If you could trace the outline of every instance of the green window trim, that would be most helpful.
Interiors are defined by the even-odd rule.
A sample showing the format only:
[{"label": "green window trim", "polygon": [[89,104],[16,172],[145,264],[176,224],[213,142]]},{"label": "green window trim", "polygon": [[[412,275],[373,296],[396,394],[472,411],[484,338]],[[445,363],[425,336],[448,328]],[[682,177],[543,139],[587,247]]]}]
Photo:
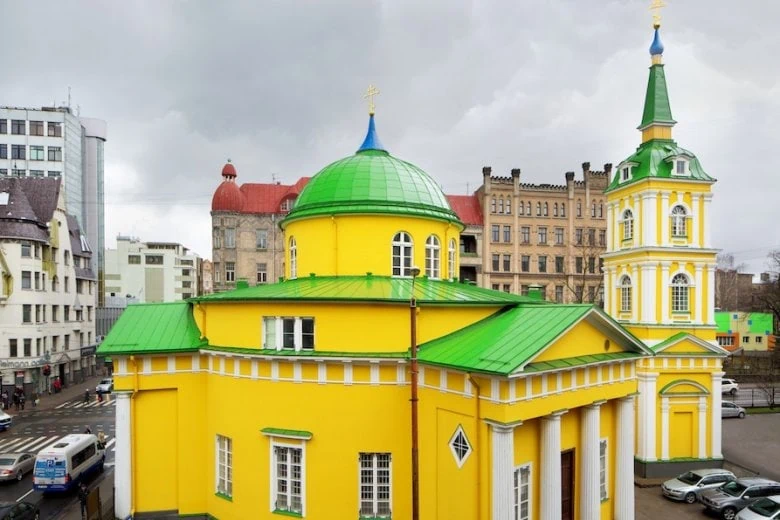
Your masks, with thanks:
[{"label": "green window trim", "polygon": [[286,516],[299,518],[303,518],[303,515],[299,513],[290,511],[276,509],[271,512],[275,514]]},{"label": "green window trim", "polygon": [[267,427],[262,429],[261,428],[261,433],[266,436],[272,437],[293,439],[300,440],[309,440],[313,437],[312,433],[308,431],[287,429],[279,428]]},{"label": "green window trim", "polygon": [[215,492],[215,496],[228,501],[232,503],[233,499],[231,495],[223,494],[225,493]]}]

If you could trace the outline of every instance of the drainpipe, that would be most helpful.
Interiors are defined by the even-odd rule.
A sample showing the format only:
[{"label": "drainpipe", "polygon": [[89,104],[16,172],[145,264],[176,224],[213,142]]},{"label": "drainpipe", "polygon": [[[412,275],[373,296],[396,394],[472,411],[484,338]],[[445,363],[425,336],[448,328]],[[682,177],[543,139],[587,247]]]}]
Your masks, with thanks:
[{"label": "drainpipe", "polygon": [[411,401],[412,471],[412,520],[419,520],[419,474],[418,427],[418,371],[417,348],[417,323],[416,312],[417,308],[416,299],[414,295],[415,279],[420,273],[419,267],[412,267],[411,272],[412,278],[410,300],[409,306],[410,310],[411,349],[411,365],[410,369],[411,375]]},{"label": "drainpipe", "polygon": [[481,390],[479,385],[473,377],[471,373],[468,373],[468,378],[471,384],[475,389],[475,411],[476,433],[476,445],[478,448],[474,454],[478,469],[476,479],[476,494],[477,516],[478,520],[481,516],[481,474],[482,470],[481,459],[481,452],[483,448],[480,437],[481,427],[480,421],[481,417],[481,405],[480,401],[481,397]]},{"label": "drainpipe", "polygon": [[130,517],[134,517],[136,503],[135,494],[137,491],[137,478],[136,463],[137,437],[135,429],[136,420],[135,399],[139,390],[138,371],[138,361],[134,355],[130,355],[130,361],[133,366],[134,377],[133,378],[133,392],[131,396],[130,409],[131,437],[131,455],[130,459],[132,471],[131,472],[131,500]]}]

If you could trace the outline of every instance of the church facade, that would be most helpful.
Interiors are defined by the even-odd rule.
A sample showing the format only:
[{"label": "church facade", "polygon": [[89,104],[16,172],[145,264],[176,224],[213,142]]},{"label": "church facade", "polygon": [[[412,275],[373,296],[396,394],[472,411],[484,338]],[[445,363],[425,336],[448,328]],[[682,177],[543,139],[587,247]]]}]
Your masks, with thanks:
[{"label": "church facade", "polygon": [[[546,303],[536,289],[524,297],[457,282],[460,264],[459,236],[464,226],[433,179],[418,167],[391,155],[379,141],[372,112],[366,138],[356,153],[326,166],[309,181],[280,225],[284,233],[284,281],[265,285],[237,284],[236,289],[170,304],[129,306],[102,344],[101,352],[114,358],[117,420],[116,515],[120,518],[348,518],[365,519],[414,518],[469,519],[634,519],[634,473],[656,475],[678,470],[680,466],[720,464],[720,380],[723,351],[716,346],[710,306],[706,209],[711,178],[705,178],[694,156],[666,142],[670,120],[650,120],[648,146],[672,147],[697,173],[685,178],[655,176],[675,159],[650,167],[641,150],[618,167],[606,193],[609,234],[605,284],[606,311],[593,305]],[[662,242],[671,200],[698,214],[684,246]],[[618,239],[629,224],[643,231],[631,240]],[[663,68],[651,70],[651,85],[658,85]],[[684,274],[688,283],[685,294],[677,274]],[[629,167],[629,180],[620,180],[623,167]],[[687,314],[680,311],[687,294]]]}]

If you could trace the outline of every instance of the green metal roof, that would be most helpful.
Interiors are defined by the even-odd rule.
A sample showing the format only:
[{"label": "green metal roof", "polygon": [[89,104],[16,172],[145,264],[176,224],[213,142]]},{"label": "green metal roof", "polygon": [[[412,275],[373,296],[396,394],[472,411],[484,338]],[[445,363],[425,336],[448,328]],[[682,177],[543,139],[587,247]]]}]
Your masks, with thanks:
[{"label": "green metal roof", "polygon": [[605,353],[567,358],[527,364],[523,369],[523,373],[530,372],[538,372],[577,367],[599,362],[610,361],[625,359],[633,359],[643,357],[641,353],[635,352],[624,352]]},{"label": "green metal roof", "polygon": [[715,312],[715,320],[717,328],[717,333],[727,333],[732,330],[731,325],[731,312]]},{"label": "green metal roof", "polygon": [[[374,302],[408,302],[411,296],[412,278],[397,278],[369,275],[365,276],[321,277],[313,276],[287,280],[274,284],[260,285],[197,297],[188,300],[194,302],[287,301],[351,301]],[[426,279],[428,278],[416,278],[414,294],[418,304],[430,305],[434,304],[449,305],[471,304],[476,305],[501,305],[521,303],[534,303],[544,306],[550,306],[545,302],[540,302],[527,297],[482,288],[457,282]]]},{"label": "green metal roof", "polygon": [[366,149],[328,165],[313,177],[301,192],[289,214],[281,223],[283,228],[289,222],[303,218],[341,214],[388,214],[426,217],[443,220],[464,227],[456,214],[451,208],[440,186],[426,173],[416,166],[396,158],[384,150]]},{"label": "green metal roof", "polygon": [[282,428],[268,427],[261,429],[261,433],[269,436],[273,436],[295,438],[299,438],[304,440],[308,440],[312,438],[313,434],[309,431],[288,429]]},{"label": "green metal roof", "polygon": [[257,349],[241,347],[207,345],[201,348],[206,351],[227,352],[237,355],[249,355],[262,356],[306,358],[369,358],[392,359],[404,359],[408,358],[408,351],[394,352],[375,352],[366,350],[362,352],[346,351],[296,350]]},{"label": "green metal roof", "polygon": [[98,354],[104,355],[165,353],[195,351],[207,342],[200,339],[200,332],[193,318],[190,304],[186,302],[176,302],[174,303],[151,303],[130,305],[122,313],[98,349]]},{"label": "green metal roof", "polygon": [[653,64],[650,69],[642,120],[639,128],[642,129],[654,123],[658,123],[662,125],[671,125],[676,124],[671,113],[663,64]]},{"label": "green metal roof", "polygon": [[[620,182],[620,166],[618,167],[606,192],[649,178],[678,179],[682,181],[692,180],[714,182],[716,181],[704,171],[698,159],[689,151],[680,147],[671,139],[654,139],[642,143],[634,154],[624,160],[621,164],[628,163],[632,164],[630,181]],[[688,161],[689,175],[671,175],[674,165],[673,157],[685,156]]]},{"label": "green metal roof", "polygon": [[749,332],[755,334],[772,334],[774,326],[773,319],[773,315],[769,313],[749,313]]},{"label": "green metal roof", "polygon": [[593,305],[548,305],[542,306],[523,305],[500,311],[486,319],[443,337],[421,345],[418,359],[422,362],[466,370],[508,375],[535,356],[566,330],[593,309]]}]

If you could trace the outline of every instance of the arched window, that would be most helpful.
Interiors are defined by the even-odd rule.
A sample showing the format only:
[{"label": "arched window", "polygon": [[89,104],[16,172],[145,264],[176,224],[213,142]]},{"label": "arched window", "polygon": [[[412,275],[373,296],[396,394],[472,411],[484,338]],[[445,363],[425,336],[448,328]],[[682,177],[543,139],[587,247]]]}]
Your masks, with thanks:
[{"label": "arched window", "polygon": [[512,200],[511,196],[508,196],[506,200],[505,210],[506,214],[511,214],[512,212],[511,207],[512,209]]},{"label": "arched window", "polygon": [[632,211],[628,209],[626,209],[623,214],[623,240],[631,240],[633,237],[633,227],[634,221]]},{"label": "arched window", "polygon": [[598,218],[603,218],[603,211],[604,207],[603,203],[600,202],[598,206]]},{"label": "arched window", "polygon": [[536,214],[537,216],[541,216],[542,214],[542,207],[540,202],[537,202],[536,207]]},{"label": "arched window", "polygon": [[432,279],[440,279],[440,244],[439,239],[434,235],[432,235],[427,238],[425,248],[426,252],[425,259],[425,274]]},{"label": "arched window", "polygon": [[290,263],[290,278],[293,279],[297,278],[297,246],[296,241],[294,237],[290,237],[289,245]]},{"label": "arched window", "polygon": [[591,205],[591,218],[595,218],[596,216],[596,201],[594,200],[592,200]]},{"label": "arched window", "polygon": [[671,231],[673,237],[687,237],[687,210],[681,205],[675,205],[671,212]]},{"label": "arched window", "polygon": [[689,312],[689,291],[690,287],[688,278],[685,274],[679,273],[674,276],[671,281],[672,301],[672,312]]},{"label": "arched window", "polygon": [[518,209],[518,213],[519,215],[523,215],[525,214],[524,207],[524,203],[522,200],[519,202]]},{"label": "arched window", "polygon": [[547,202],[545,202],[543,206],[543,216],[548,216],[549,212],[549,206]]},{"label": "arched window", "polygon": [[581,200],[579,200],[577,201],[576,210],[576,217],[581,218],[582,216],[582,204]]},{"label": "arched window", "polygon": [[411,276],[413,243],[410,235],[405,232],[399,232],[393,237],[392,248],[392,276]]},{"label": "arched window", "polygon": [[553,215],[554,217],[558,217],[558,204],[556,201],[553,206]]},{"label": "arched window", "polygon": [[560,216],[562,217],[566,217],[566,212],[565,203],[561,203],[561,211]]},{"label": "arched window", "polygon": [[531,216],[532,216],[532,205],[530,201],[526,203],[526,215]]},{"label": "arched window", "polygon": [[498,209],[498,213],[503,214],[504,212],[504,201],[503,197],[500,197],[498,200],[498,205],[499,203]]},{"label": "arched window", "polygon": [[620,292],[620,312],[631,312],[632,306],[632,287],[631,280],[629,276],[624,275],[620,280],[619,286]]},{"label": "arched window", "polygon": [[491,200],[491,213],[496,213],[496,199],[494,196]]},{"label": "arched window", "polygon": [[451,239],[449,243],[448,258],[448,275],[449,279],[453,280],[458,278],[458,277],[455,271],[456,267],[456,251],[457,245],[455,239]]}]

